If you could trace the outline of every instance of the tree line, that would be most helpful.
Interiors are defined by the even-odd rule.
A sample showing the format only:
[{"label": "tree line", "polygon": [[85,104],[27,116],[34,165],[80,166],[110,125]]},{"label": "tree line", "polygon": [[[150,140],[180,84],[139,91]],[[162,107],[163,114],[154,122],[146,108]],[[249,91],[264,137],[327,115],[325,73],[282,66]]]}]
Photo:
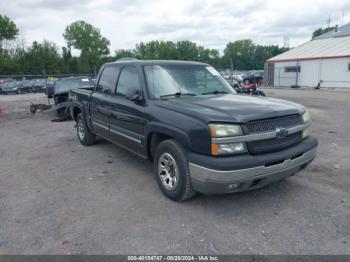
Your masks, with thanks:
[{"label": "tree line", "polygon": [[[276,45],[259,45],[254,43],[249,39],[245,39],[227,43],[222,55],[220,53],[218,49],[206,48],[194,42],[188,41],[160,41],[156,40],[147,42],[141,42],[131,49],[118,49],[112,55],[109,50],[110,41],[101,35],[100,30],[92,25],[82,21],[77,21],[67,26],[62,34],[65,40],[67,45],[61,48],[53,42],[45,40],[41,42],[34,41],[28,48],[17,38],[19,31],[15,23],[6,16],[0,15],[0,74],[82,74],[80,73],[93,74],[98,72],[99,68],[103,63],[117,60],[124,57],[130,57],[140,59],[156,59],[189,60],[204,62],[209,64],[218,69],[228,68],[232,68],[236,70],[243,70],[262,69],[266,60],[288,50],[287,48],[281,48]],[[72,55],[73,48],[80,51],[78,56]],[[5,47],[4,42],[11,43],[9,47]]]}]

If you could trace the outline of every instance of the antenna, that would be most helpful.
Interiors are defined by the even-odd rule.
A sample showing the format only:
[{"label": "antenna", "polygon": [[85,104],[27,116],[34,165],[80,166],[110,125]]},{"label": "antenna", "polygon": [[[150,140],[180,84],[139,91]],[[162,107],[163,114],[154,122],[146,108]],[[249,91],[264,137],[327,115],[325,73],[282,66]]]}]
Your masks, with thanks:
[{"label": "antenna", "polygon": [[342,17],[341,24],[343,27],[344,19],[344,7],[342,11]]}]

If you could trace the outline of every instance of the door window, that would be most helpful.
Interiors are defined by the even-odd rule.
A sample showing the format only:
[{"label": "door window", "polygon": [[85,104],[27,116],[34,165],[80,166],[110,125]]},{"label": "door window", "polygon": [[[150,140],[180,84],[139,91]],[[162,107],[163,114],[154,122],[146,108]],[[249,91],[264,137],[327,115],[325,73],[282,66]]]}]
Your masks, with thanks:
[{"label": "door window", "polygon": [[100,92],[108,94],[114,94],[116,84],[117,80],[118,72],[119,71],[117,67],[106,67],[103,71],[100,77],[97,88],[97,92]]},{"label": "door window", "polygon": [[133,94],[137,92],[140,92],[140,85],[138,75],[137,68],[133,66],[127,66],[123,68],[119,78],[116,95],[118,96],[122,96],[126,98],[128,98]]}]

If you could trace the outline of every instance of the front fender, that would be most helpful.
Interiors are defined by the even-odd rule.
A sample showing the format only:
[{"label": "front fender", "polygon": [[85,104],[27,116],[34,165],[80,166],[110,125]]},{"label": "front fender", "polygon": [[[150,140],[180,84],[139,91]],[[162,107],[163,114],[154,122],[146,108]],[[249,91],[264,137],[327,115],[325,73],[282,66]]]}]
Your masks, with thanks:
[{"label": "front fender", "polygon": [[189,134],[177,127],[166,124],[159,123],[153,122],[149,122],[145,129],[145,145],[148,145],[148,143],[152,133],[159,133],[173,138],[177,140],[185,149],[190,150],[192,149],[191,138],[190,140]]}]

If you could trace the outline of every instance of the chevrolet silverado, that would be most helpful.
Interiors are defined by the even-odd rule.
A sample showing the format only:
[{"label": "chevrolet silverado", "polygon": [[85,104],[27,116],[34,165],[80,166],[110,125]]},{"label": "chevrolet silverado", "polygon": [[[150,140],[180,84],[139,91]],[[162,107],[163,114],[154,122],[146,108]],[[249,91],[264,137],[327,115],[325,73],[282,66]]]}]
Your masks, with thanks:
[{"label": "chevrolet silverado", "polygon": [[124,59],[111,63],[104,64],[100,70],[95,87],[90,89],[78,89],[70,91],[70,114],[76,122],[77,136],[82,145],[91,145],[95,143],[96,135],[112,142],[142,157],[153,161],[156,178],[163,193],[172,200],[181,201],[188,199],[198,192],[209,194],[231,193],[259,188],[293,175],[304,168],[315,158],[318,141],[308,133],[311,122],[309,113],[303,106],[291,102],[265,97],[256,97],[237,94],[215,69],[205,63],[178,61],[145,61],[133,59]]}]

